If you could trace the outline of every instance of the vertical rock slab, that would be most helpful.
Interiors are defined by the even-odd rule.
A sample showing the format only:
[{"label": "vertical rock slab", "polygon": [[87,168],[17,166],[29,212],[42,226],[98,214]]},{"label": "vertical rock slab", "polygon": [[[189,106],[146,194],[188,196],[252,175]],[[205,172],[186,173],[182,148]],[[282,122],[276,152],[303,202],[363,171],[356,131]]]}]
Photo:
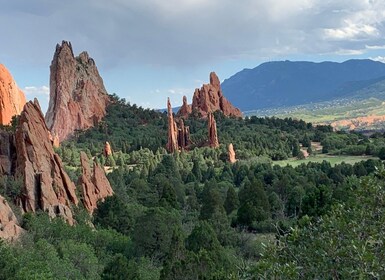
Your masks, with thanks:
[{"label": "vertical rock slab", "polygon": [[111,146],[109,142],[105,142],[103,153],[105,157],[107,157],[111,155],[112,155],[112,151]]},{"label": "vertical rock slab", "polygon": [[167,102],[168,122],[168,139],[167,143],[166,148],[170,153],[174,153],[174,152],[179,150],[178,147],[178,129],[175,121],[173,115],[173,114],[169,97]]},{"label": "vertical rock slab", "polygon": [[217,134],[217,131],[216,122],[212,113],[211,112],[208,116],[208,136],[209,146],[213,148],[215,148],[219,147],[219,142]]},{"label": "vertical rock slab", "polygon": [[93,167],[93,171],[91,170],[88,157],[83,151],[80,155],[81,161],[82,173],[78,181],[81,187],[82,192],[83,196],[82,201],[84,205],[88,212],[92,214],[97,207],[98,201],[103,201],[107,197],[113,195],[113,191],[103,169],[94,161]]},{"label": "vertical rock slab", "polygon": [[73,219],[71,209],[71,204],[78,205],[78,200],[75,191],[75,186],[65,171],[63,165],[59,156],[54,152],[48,129],[45,123],[44,118],[37,100],[33,101],[27,102],[20,117],[18,126],[15,134],[16,158],[16,171],[15,176],[23,177],[24,189],[24,194],[20,201],[22,207],[25,212],[34,212],[38,210],[42,210],[48,212],[51,217],[58,216],[62,216],[68,223],[73,224]]},{"label": "vertical rock slab", "polygon": [[238,160],[236,160],[236,155],[234,150],[233,145],[231,142],[228,146],[228,158],[230,163],[234,163]]},{"label": "vertical rock slab", "polygon": [[19,89],[10,73],[4,65],[0,63],[0,124],[5,125],[9,125],[13,116],[20,114],[26,101],[24,93]]},{"label": "vertical rock slab", "polygon": [[70,136],[77,130],[83,130],[95,126],[106,114],[106,108],[110,101],[100,75],[93,59],[89,57],[88,52],[83,52],[75,58],[72,47],[70,42],[63,41],[61,45],[58,44],[50,67],[50,98],[49,107],[45,119],[48,127],[52,134],[58,136],[60,142],[66,139]]}]

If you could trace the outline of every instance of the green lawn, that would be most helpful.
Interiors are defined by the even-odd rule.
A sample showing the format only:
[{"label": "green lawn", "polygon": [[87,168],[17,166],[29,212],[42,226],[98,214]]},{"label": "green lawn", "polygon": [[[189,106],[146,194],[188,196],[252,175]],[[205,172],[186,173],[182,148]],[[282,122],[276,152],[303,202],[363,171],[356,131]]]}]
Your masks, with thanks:
[{"label": "green lawn", "polygon": [[337,156],[325,155],[319,154],[321,155],[316,155],[308,157],[307,159],[299,160],[295,158],[291,158],[286,160],[276,161],[272,163],[281,166],[291,165],[291,166],[295,167],[303,163],[314,162],[318,162],[320,163],[325,160],[329,162],[334,166],[335,165],[343,162],[351,164],[353,164],[360,161],[371,159],[378,159],[377,157],[367,156]]}]

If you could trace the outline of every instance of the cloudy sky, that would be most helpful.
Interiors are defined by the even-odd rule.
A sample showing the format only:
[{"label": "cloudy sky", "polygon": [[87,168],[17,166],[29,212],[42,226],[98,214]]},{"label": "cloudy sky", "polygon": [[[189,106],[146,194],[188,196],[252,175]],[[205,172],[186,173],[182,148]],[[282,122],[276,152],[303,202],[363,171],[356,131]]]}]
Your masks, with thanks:
[{"label": "cloudy sky", "polygon": [[8,0],[0,0],[0,60],[11,72],[19,86],[26,92],[28,99],[38,96],[44,111],[49,95],[49,68],[56,44],[64,40],[71,41],[75,54],[85,50],[94,58],[108,91],[144,107],[164,108],[168,95],[175,106],[181,104],[183,94],[190,99],[195,88],[208,81],[209,71],[215,71],[222,81],[244,68],[253,68],[266,61],[279,60],[342,61],[353,58],[369,58],[385,62],[385,0],[178,0]]}]

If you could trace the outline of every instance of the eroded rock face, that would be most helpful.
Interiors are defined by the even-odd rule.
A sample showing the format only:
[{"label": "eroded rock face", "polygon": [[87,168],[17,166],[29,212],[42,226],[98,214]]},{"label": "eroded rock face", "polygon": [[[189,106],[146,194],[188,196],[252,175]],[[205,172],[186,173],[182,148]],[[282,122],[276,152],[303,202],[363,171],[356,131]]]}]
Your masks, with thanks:
[{"label": "eroded rock face", "polygon": [[5,125],[9,125],[13,116],[20,114],[26,101],[24,93],[19,89],[10,73],[3,64],[0,64],[0,124]]},{"label": "eroded rock face", "polygon": [[222,111],[225,116],[229,116],[242,117],[242,114],[240,110],[232,105],[224,96],[222,92],[219,79],[215,73],[216,72],[210,72],[210,84],[204,84],[200,89],[196,89],[194,93],[191,108],[187,105],[187,101],[183,100],[183,105],[180,109],[177,114],[178,116],[182,116],[186,118],[191,112],[200,114],[204,118],[208,116],[208,114],[218,111]]},{"label": "eroded rock face", "polygon": [[229,161],[230,163],[234,163],[238,160],[236,160],[236,155],[234,150],[233,145],[231,142],[228,146],[228,155]]},{"label": "eroded rock face", "polygon": [[83,197],[82,201],[84,205],[88,212],[92,214],[95,209],[97,208],[97,204],[99,200],[103,201],[107,197],[113,195],[113,191],[103,169],[95,162],[93,164],[93,171],[91,170],[88,157],[83,151],[80,155],[81,159],[82,173],[79,179],[79,183],[82,189]]},{"label": "eroded rock face", "polygon": [[209,146],[213,148],[215,148],[219,147],[219,142],[217,134],[217,131],[216,122],[212,113],[211,112],[208,116],[208,136]]},{"label": "eroded rock face", "polygon": [[183,96],[183,104],[176,114],[178,118],[179,117],[188,118],[189,114],[190,115],[192,111],[190,104],[189,106],[187,102],[187,97],[185,96]]},{"label": "eroded rock face", "polygon": [[49,136],[49,132],[39,105],[35,98],[35,102],[27,102],[20,117],[18,126],[15,135],[16,161],[16,176],[23,178],[24,188],[23,195],[20,199],[20,205],[25,212],[34,212],[38,210],[42,210],[48,212],[51,217],[62,216],[70,225],[74,222],[70,208],[72,204],[78,205],[78,200],[75,193],[75,186],[65,171],[60,158],[53,150],[52,143]]},{"label": "eroded rock face", "polygon": [[83,130],[94,126],[106,115],[106,107],[110,101],[105,88],[94,61],[86,52],[82,52],[78,57],[74,57],[72,47],[69,42],[63,41],[61,45],[58,44],[50,67],[50,98],[49,107],[45,119],[48,127],[52,134],[58,136],[60,142],[72,135],[75,130]]},{"label": "eroded rock face", "polygon": [[16,240],[24,230],[19,226],[19,223],[14,213],[7,202],[4,197],[0,196],[0,239],[4,239],[12,241]]}]

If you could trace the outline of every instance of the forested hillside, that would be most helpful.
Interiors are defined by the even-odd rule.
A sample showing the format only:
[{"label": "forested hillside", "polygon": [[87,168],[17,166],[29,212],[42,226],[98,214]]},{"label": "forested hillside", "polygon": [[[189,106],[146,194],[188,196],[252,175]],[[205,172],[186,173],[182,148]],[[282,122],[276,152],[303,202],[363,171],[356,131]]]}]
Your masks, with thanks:
[{"label": "forested hillside", "polygon": [[[165,149],[167,138],[167,115],[132,105],[114,96],[105,118],[97,127],[86,131],[77,131],[76,135],[57,149],[72,180],[76,182],[80,174],[80,151],[104,165],[115,194],[101,202],[91,218],[81,205],[75,211],[76,226],[69,226],[60,219],[50,220],[46,213],[28,214],[20,217],[25,233],[17,244],[0,244],[0,279],[280,279],[317,278],[348,279],[356,276],[382,278],[385,272],[382,263],[383,231],[382,212],[384,187],[383,183],[384,173],[381,159],[385,159],[385,137],[378,133],[370,137],[355,133],[336,133],[328,126],[313,127],[310,123],[289,119],[263,118],[228,118],[215,113],[220,147],[216,149],[203,146],[208,137],[206,120],[192,118],[184,121],[190,128],[192,144],[190,150],[169,154]],[[289,165],[281,167],[275,164],[276,160],[305,157],[303,150],[313,156],[318,154],[372,156],[369,160],[358,162],[353,165],[344,163],[334,164],[327,162],[302,164],[296,167]],[[1,186],[2,194],[11,201],[18,191],[18,181],[2,177]],[[233,143],[238,161],[232,165],[228,160],[227,146]],[[113,154],[105,157],[103,151],[106,140],[111,143]],[[312,150],[314,142],[323,147],[321,151]]]}]

